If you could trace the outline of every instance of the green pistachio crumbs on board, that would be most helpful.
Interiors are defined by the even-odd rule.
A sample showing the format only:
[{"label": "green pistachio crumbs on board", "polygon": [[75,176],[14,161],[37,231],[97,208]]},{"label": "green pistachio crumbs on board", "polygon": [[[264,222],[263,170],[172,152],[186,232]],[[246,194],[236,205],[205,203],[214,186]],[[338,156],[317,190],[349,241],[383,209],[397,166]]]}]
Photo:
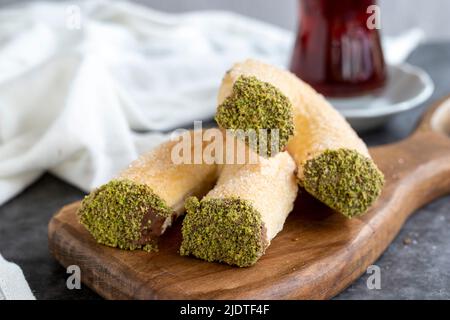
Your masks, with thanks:
[{"label": "green pistachio crumbs on board", "polygon": [[109,246],[128,250],[141,249],[148,251],[152,251],[157,250],[156,242],[148,239],[144,241],[141,239],[143,232],[150,230],[152,221],[149,219],[143,226],[144,220],[144,216],[150,212],[157,216],[166,217],[172,215],[172,210],[167,206],[163,200],[154,193],[150,187],[127,180],[114,180],[95,190],[90,194],[85,197],[78,212],[79,220],[99,243]]},{"label": "green pistachio crumbs on board", "polygon": [[183,222],[182,231],[183,240],[180,249],[180,255],[192,255],[198,258],[211,262],[215,261],[245,267],[253,265],[259,258],[264,253],[265,247],[263,236],[263,222],[262,224],[260,213],[254,209],[248,201],[239,198],[217,199],[204,199],[200,202],[197,198],[193,197],[187,199],[185,206],[187,213]]},{"label": "green pistachio crumbs on board", "polygon": [[319,200],[333,209],[350,218],[363,214],[380,195],[384,182],[384,176],[371,159],[364,156],[353,150],[347,149],[340,149],[336,150],[328,150],[324,152],[317,157],[306,162],[304,169],[304,180],[299,183],[311,194]]},{"label": "green pistachio crumbs on board", "polygon": [[[218,108],[215,119],[219,126],[226,129],[236,130],[240,129],[246,132],[250,130],[255,130],[257,136],[256,145],[251,145],[251,147],[261,154],[262,145],[265,151],[263,155],[272,156],[278,151],[284,150],[290,137],[294,132],[292,106],[288,98],[278,89],[269,83],[263,82],[252,76],[240,76],[233,85],[232,92]],[[278,141],[272,142],[272,130],[279,130]],[[262,134],[262,129],[267,129],[266,134]],[[279,145],[271,146],[277,142]],[[248,136],[244,139],[248,142]]]}]

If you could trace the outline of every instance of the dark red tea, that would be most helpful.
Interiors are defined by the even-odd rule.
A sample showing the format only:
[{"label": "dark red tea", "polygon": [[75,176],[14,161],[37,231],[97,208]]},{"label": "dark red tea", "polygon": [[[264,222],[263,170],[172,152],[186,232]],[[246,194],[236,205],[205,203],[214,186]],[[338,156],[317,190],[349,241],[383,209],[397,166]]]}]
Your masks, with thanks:
[{"label": "dark red tea", "polygon": [[310,84],[317,90],[327,96],[354,96],[372,92],[384,86],[386,82],[386,68],[381,45],[379,32],[377,28],[373,26],[373,12],[367,8],[377,3],[373,0],[300,0],[299,28],[291,63],[291,70],[301,78]]}]

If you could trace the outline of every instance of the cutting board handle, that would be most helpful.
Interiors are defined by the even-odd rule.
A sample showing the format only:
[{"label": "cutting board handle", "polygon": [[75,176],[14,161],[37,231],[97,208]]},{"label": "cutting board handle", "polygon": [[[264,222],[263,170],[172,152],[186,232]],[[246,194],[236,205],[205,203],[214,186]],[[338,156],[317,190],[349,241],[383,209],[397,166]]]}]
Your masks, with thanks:
[{"label": "cutting board handle", "polygon": [[437,102],[426,111],[419,124],[414,134],[418,134],[426,132],[434,132],[446,136],[450,139],[450,95]]},{"label": "cutting board handle", "polygon": [[414,211],[425,204],[443,195],[450,193],[450,96],[434,104],[424,115],[414,133],[408,139],[386,146],[378,147],[371,149],[372,156],[383,170],[385,175],[389,177],[389,184],[385,186],[383,191],[399,199],[408,210],[401,210],[406,213],[405,218]]}]

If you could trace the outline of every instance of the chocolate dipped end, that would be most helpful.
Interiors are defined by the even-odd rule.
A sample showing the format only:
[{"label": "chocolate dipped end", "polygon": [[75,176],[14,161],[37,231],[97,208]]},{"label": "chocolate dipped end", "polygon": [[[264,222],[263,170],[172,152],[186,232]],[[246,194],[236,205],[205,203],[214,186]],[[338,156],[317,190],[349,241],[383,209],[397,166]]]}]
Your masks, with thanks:
[{"label": "chocolate dipped end", "polygon": [[195,196],[187,199],[185,206],[187,213],[184,219],[182,229],[182,234],[183,240],[180,249],[181,256],[191,255],[210,262],[221,262],[242,267],[247,267],[253,265],[263,255],[268,243],[266,231],[259,212],[253,208],[251,204],[245,200],[237,198],[228,198],[224,199],[208,198],[199,201]]},{"label": "chocolate dipped end", "polygon": [[[288,98],[277,88],[269,83],[261,81],[253,76],[240,76],[233,85],[231,93],[218,108],[216,113],[215,120],[221,128],[235,130],[240,130],[244,132],[245,140],[249,145],[253,149],[262,156],[273,156],[279,151],[283,151],[294,132],[292,105]],[[255,132],[255,136],[256,141],[250,141],[248,133],[252,130]]]},{"label": "chocolate dipped end", "polygon": [[155,194],[149,186],[141,184],[128,180],[114,180],[95,190],[84,198],[80,208],[77,213],[80,221],[96,240],[100,244],[129,250],[142,249],[146,251],[153,251],[157,250],[157,239],[163,232],[167,219],[172,219],[174,213],[159,196]]},{"label": "chocolate dipped end", "polygon": [[328,150],[322,153],[318,156],[306,162],[303,171],[304,177],[300,182],[306,191],[331,208],[350,218],[361,215],[366,212],[379,196],[382,190],[384,183],[384,176],[372,160],[362,155],[356,151],[348,149],[338,149],[336,150]]}]

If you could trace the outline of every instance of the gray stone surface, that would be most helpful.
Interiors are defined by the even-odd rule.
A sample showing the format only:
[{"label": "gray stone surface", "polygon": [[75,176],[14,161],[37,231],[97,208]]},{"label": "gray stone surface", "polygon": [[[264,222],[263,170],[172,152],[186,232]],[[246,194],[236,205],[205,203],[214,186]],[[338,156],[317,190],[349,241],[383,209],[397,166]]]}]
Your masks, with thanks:
[{"label": "gray stone surface", "polygon": [[[381,269],[381,290],[368,290],[366,284],[368,275],[364,275],[336,298],[345,299],[450,299],[450,195],[427,205],[410,218],[397,238],[376,263]],[[53,214],[63,205],[81,198],[84,193],[47,174],[20,195],[0,208],[0,252],[8,259],[19,264],[23,269],[33,291],[38,299],[98,299],[97,295],[84,286],[81,290],[68,291],[65,285],[67,274],[49,254],[47,243],[47,224]],[[363,135],[364,139],[371,145],[385,144],[403,139],[410,133],[424,109],[432,101],[450,94],[450,43],[446,44],[430,44],[420,47],[410,59],[411,63],[421,66],[431,75],[436,85],[436,90],[430,102],[413,111],[399,116],[383,128]]]}]

